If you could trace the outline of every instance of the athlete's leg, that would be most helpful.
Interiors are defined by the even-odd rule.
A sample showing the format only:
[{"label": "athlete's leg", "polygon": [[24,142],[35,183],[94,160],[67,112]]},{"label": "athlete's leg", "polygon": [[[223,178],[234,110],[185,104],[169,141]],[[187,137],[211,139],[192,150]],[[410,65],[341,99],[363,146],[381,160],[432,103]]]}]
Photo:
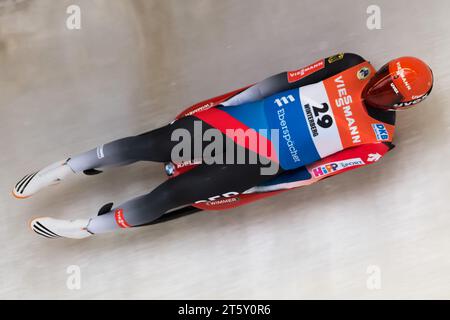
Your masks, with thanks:
[{"label": "athlete's leg", "polygon": [[192,137],[191,141],[202,141],[202,136],[204,131],[212,127],[195,117],[185,117],[171,124],[137,136],[128,137],[105,144],[86,152],[72,157],[68,160],[68,164],[74,172],[81,172],[94,169],[101,169],[106,167],[123,165],[141,161],[167,162],[171,160],[171,155],[172,149],[179,141],[172,141],[172,133],[178,129],[183,129],[188,131]]},{"label": "athlete's leg", "polygon": [[[18,198],[26,198],[47,186],[54,184],[76,173],[83,172],[87,174],[95,174],[101,172],[97,170],[113,166],[118,166],[132,163],[138,161],[151,161],[162,162],[171,161],[171,150],[179,141],[172,141],[172,133],[178,129],[183,129],[190,133],[192,146],[194,141],[201,142],[201,151],[208,142],[202,140],[202,135],[205,130],[211,129],[211,126],[194,117],[186,117],[166,126],[137,136],[129,137],[111,142],[81,154],[71,157],[67,160],[60,161],[49,166],[39,171],[24,177],[17,183],[13,190],[13,194]],[[186,160],[191,160],[193,154]]]},{"label": "athlete's leg", "polygon": [[136,227],[148,224],[158,219],[165,213],[172,210],[195,202],[231,192],[241,193],[256,185],[273,178],[275,176],[261,175],[261,166],[257,164],[234,165],[220,164],[207,165],[203,164],[180,176],[168,180],[148,194],[138,197],[113,208],[111,203],[106,210],[101,210],[102,214],[91,219],[84,219],[68,221],[55,219],[46,217],[33,220],[31,224],[33,230],[37,233],[48,238],[65,237],[78,239],[87,237],[93,234],[110,232],[121,228]]},{"label": "athlete's leg", "polygon": [[196,201],[231,192],[241,193],[250,188],[263,182],[273,178],[273,176],[261,175],[261,165],[257,164],[234,165],[220,164],[209,165],[203,164],[178,177],[168,180],[148,194],[134,199],[118,206],[111,210],[107,213],[96,217],[91,220],[88,226],[88,230],[93,233],[103,233],[126,227],[135,227],[149,223],[159,218],[166,212],[181,206],[190,204]]}]

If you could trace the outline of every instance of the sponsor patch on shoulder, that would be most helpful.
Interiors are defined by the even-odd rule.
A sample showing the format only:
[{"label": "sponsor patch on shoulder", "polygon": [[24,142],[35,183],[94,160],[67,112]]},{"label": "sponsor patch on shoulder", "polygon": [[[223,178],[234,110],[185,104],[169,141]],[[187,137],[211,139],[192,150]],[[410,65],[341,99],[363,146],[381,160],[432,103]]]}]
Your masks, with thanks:
[{"label": "sponsor patch on shoulder", "polygon": [[376,124],[372,124],[372,127],[374,131],[376,138],[379,141],[385,141],[389,140],[389,134],[384,124],[378,123]]},{"label": "sponsor patch on shoulder", "polygon": [[324,68],[325,64],[323,59],[322,59],[310,65],[300,69],[293,71],[289,71],[287,72],[288,76],[288,82],[290,83],[298,81],[307,76],[315,72]]}]

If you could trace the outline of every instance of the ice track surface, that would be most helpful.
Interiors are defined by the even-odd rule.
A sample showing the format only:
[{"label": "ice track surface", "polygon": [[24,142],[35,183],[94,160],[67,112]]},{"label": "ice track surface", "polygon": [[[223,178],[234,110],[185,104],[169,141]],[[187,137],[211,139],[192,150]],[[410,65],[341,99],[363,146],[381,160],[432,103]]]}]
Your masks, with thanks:
[{"label": "ice track surface", "polygon": [[[0,228],[0,298],[195,298],[450,298],[450,169],[449,163],[450,94],[449,1],[250,1],[179,0],[167,1],[76,1],[82,9],[82,30],[66,30],[66,8],[74,1],[30,0],[0,0],[0,211],[2,216]],[[118,203],[149,191],[165,179],[161,164],[146,163],[110,170],[96,177],[79,176],[75,180],[47,190],[26,201],[15,200],[10,193],[17,180],[26,174],[68,156],[120,137],[137,134],[166,124],[185,106],[259,80],[284,70],[292,70],[341,51],[356,52],[370,60],[377,68],[393,57],[415,54],[433,67],[435,84],[431,97],[417,108],[399,114],[395,142],[398,147],[377,164],[327,180],[307,188],[293,191],[227,212],[201,213],[165,224],[100,236],[81,241],[42,239],[29,230],[27,224],[32,217],[86,218],[95,214],[102,205],[111,201]],[[366,9],[372,3],[381,7],[382,29],[370,31],[366,26]],[[81,290],[69,290],[66,285],[70,265],[81,267]],[[381,289],[368,290],[367,281],[373,270],[381,272]]]}]

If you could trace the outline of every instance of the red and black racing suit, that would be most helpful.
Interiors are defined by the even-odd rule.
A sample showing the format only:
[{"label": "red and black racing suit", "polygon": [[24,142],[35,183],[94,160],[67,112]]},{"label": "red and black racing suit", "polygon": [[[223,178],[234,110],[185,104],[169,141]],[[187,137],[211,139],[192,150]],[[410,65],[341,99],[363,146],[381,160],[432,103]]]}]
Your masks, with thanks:
[{"label": "red and black racing suit", "polygon": [[[268,166],[267,161],[257,161],[257,163],[233,164],[210,164],[202,163],[186,173],[166,181],[147,194],[136,198],[115,207],[111,204],[104,206],[97,217],[93,218],[89,223],[88,230],[93,233],[100,233],[110,231],[122,227],[134,227],[148,224],[158,220],[166,213],[177,208],[188,206],[198,200],[206,199],[232,191],[240,193],[282,174],[285,170],[281,167],[272,175],[261,175],[261,167]],[[194,140],[203,141],[202,150],[211,142],[206,142],[200,137],[206,130],[214,128],[194,115],[180,119],[168,125],[137,136],[129,137],[106,144],[82,154],[72,157],[68,162],[69,166],[76,172],[84,172],[88,174],[95,174],[105,167],[128,164],[139,161],[170,162],[172,149],[179,142],[170,140],[175,129],[187,129],[193,135],[192,144]],[[287,71],[268,78],[245,90],[229,100],[235,105],[244,102],[256,101],[280,92],[319,82],[342,72],[365,61],[361,56],[347,52],[338,62],[328,58],[324,60],[324,67],[296,81],[289,81]],[[367,108],[368,114],[377,120],[394,125],[395,121],[395,112]],[[235,148],[245,152],[248,159],[254,152],[248,149],[242,150],[242,146],[235,144]],[[195,121],[202,121],[202,129],[199,133],[194,130]],[[230,140],[224,134],[224,140]]]}]

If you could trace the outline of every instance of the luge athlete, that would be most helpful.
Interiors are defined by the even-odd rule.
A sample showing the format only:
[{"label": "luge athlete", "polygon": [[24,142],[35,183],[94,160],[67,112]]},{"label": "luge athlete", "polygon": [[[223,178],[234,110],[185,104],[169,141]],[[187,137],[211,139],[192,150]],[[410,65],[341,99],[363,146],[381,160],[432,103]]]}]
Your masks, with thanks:
[{"label": "luge athlete", "polygon": [[[178,129],[183,129],[193,135],[192,141],[201,140],[201,151],[209,147],[202,137],[209,130],[214,130],[233,146],[232,162],[211,163],[202,155],[201,163],[190,154],[183,161],[197,161],[189,170],[175,175],[149,193],[114,207],[112,203],[103,206],[94,218],[66,221],[47,217],[35,219],[31,222],[31,228],[40,235],[49,238],[65,237],[78,239],[123,228],[136,227],[149,224],[177,209],[191,205],[201,209],[218,209],[227,205],[231,207],[262,196],[266,193],[276,192],[310,184],[327,177],[378,161],[385,153],[393,148],[392,142],[395,124],[395,111],[408,108],[425,99],[431,91],[433,82],[432,70],[422,61],[412,57],[403,57],[390,61],[377,72],[368,61],[355,54],[346,53],[320,60],[302,69],[278,74],[253,85],[191,108],[171,124],[144,134],[117,140],[51,165],[18,181],[13,190],[15,198],[27,198],[43,188],[56,183],[77,173],[93,175],[108,167],[125,165],[140,161],[152,161],[173,164],[172,151],[180,141],[173,141],[173,133]],[[244,140],[232,135],[230,129],[254,132],[259,145],[266,145],[267,152],[262,152]],[[248,159],[256,155],[257,162],[236,163],[239,150]],[[275,163],[277,168],[270,174],[263,174],[261,170]],[[276,139],[270,134],[274,129],[277,133]],[[228,156],[229,149],[223,149],[224,156]],[[202,130],[195,130],[198,123]]]}]

